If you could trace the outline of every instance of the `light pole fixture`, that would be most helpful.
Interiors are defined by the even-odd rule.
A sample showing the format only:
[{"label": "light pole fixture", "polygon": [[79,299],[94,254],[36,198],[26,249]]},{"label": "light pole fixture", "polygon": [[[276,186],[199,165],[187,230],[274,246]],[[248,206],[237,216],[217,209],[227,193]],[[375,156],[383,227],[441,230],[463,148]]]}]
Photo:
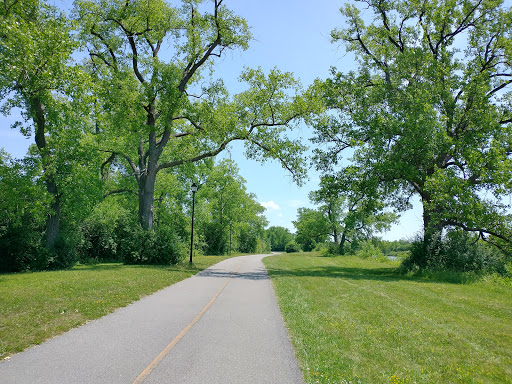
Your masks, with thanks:
[{"label": "light pole fixture", "polygon": [[232,237],[232,225],[233,221],[231,219],[230,221],[230,230],[229,247],[229,256],[231,256],[231,249],[232,241],[231,243]]},{"label": "light pole fixture", "polygon": [[194,182],[191,186],[192,196],[192,210],[191,229],[191,236],[190,255],[190,263],[194,262],[193,261],[193,245],[194,225],[194,220],[195,200],[195,194],[199,188],[197,186]]}]

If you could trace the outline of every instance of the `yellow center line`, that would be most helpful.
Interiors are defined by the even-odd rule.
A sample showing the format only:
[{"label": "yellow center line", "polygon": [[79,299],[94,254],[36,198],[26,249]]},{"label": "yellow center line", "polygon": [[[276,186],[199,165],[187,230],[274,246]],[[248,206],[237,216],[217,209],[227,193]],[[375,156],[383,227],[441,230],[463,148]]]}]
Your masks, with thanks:
[{"label": "yellow center line", "polygon": [[227,285],[234,275],[240,268],[241,264],[239,264],[236,269],[232,271],[230,276],[210,301],[198,314],[175,338],[175,339],[170,342],[160,353],[146,368],[133,382],[132,384],[138,384],[143,382],[160,363],[170,352],[174,347],[190,330],[200,319],[209,308],[216,300],[220,294]]}]

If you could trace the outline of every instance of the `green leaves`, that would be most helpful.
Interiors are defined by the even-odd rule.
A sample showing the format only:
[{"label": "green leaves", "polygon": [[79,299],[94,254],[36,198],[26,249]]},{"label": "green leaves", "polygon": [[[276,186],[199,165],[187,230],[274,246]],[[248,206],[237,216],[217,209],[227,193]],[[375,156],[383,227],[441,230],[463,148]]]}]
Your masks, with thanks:
[{"label": "green leaves", "polygon": [[[509,186],[510,174],[503,171],[511,161],[510,111],[509,106],[512,69],[510,65],[510,33],[511,11],[502,6],[502,1],[465,1],[438,0],[428,3],[417,1],[402,2],[374,1],[364,2],[375,18],[371,24],[365,26],[361,11],[354,5],[347,5],[340,11],[347,19],[347,27],[333,32],[333,41],[345,43],[348,51],[354,52],[360,64],[358,72],[334,73],[321,87],[326,104],[333,112],[332,118],[317,123],[315,142],[327,146],[314,152],[317,166],[329,175],[338,179],[353,178],[372,200],[384,195],[396,208],[404,209],[409,196],[416,192],[423,201],[425,229],[430,226],[438,228],[456,226],[468,230],[509,237],[511,223],[507,214],[510,204],[505,203],[510,191]],[[339,167],[338,162],[346,150],[352,151],[352,164]],[[341,182],[345,188],[353,188],[353,184]]]}]

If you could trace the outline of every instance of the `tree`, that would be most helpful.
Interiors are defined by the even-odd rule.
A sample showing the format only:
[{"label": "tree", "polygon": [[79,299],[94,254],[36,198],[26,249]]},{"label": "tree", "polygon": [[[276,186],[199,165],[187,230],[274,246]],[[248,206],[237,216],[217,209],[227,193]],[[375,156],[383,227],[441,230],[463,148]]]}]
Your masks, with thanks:
[{"label": "tree", "polygon": [[144,230],[152,229],[155,186],[158,173],[163,170],[213,157],[225,149],[231,141],[245,140],[248,157],[260,160],[271,158],[279,160],[299,180],[305,175],[300,156],[303,148],[299,141],[287,138],[284,133],[297,119],[307,116],[313,104],[300,97],[289,96],[299,92],[299,85],[290,74],[275,70],[265,76],[261,70],[244,70],[239,81],[247,83],[247,89],[231,98],[220,80],[212,81],[204,69],[214,70],[214,59],[223,55],[226,50],[247,48],[251,36],[245,20],[232,13],[224,4],[224,0],[214,0],[210,12],[200,13],[206,10],[199,0],[184,0],[181,8],[171,6],[163,0],[147,1],[102,0],[92,1],[81,0],[76,2],[75,15],[80,24],[81,36],[87,44],[92,72],[97,79],[98,106],[95,117],[102,137],[101,146],[108,155],[107,164],[117,159],[125,168],[125,173],[133,175],[137,183],[139,206],[138,211],[140,224]]},{"label": "tree", "polygon": [[[323,215],[327,221],[330,235],[335,243],[339,243],[339,252],[343,253],[344,246],[347,241],[351,243],[356,240],[372,238],[375,232],[380,232],[389,228],[390,225],[398,219],[395,213],[385,211],[386,206],[382,201],[375,197],[369,198],[365,195],[365,190],[353,184],[353,180],[338,180],[328,177],[322,177],[319,190],[310,193],[310,200],[316,204],[321,204],[319,210]],[[351,183],[350,186],[346,183]]]},{"label": "tree", "polygon": [[296,229],[296,242],[301,245],[303,250],[308,252],[314,249],[317,243],[322,243],[327,240],[329,233],[329,224],[326,218],[321,211],[308,208],[298,208],[297,220],[292,222]]},{"label": "tree", "polygon": [[257,245],[257,240],[262,237],[263,228],[266,224],[266,220],[262,215],[264,209],[257,201],[255,195],[246,191],[245,180],[238,174],[239,170],[235,163],[229,160],[223,160],[212,169],[209,174],[205,176],[206,181],[202,185],[196,195],[198,208],[197,223],[200,233],[206,244],[205,253],[210,254],[225,254],[229,249],[230,234],[232,248],[244,252],[255,252]]},{"label": "tree", "polygon": [[[374,16],[373,23],[366,25],[360,11],[353,5],[347,5],[341,10],[347,21],[347,27],[332,32],[333,42],[344,42],[348,51],[355,53],[360,69],[346,73],[334,73],[323,85],[326,104],[336,114],[317,123],[315,142],[328,145],[326,149],[317,149],[316,158],[319,169],[339,180],[352,179],[370,197],[383,197],[398,210],[408,209],[411,195],[419,194],[423,207],[424,241],[428,242],[445,228],[458,227],[477,234],[486,241],[511,243],[511,233],[507,199],[511,190],[512,119],[510,86],[512,82],[511,60],[512,54],[511,36],[512,12],[498,0],[468,0],[457,2],[451,0],[407,1],[368,0],[362,2]],[[341,157],[348,148],[352,150],[352,164],[340,165]]]},{"label": "tree", "polygon": [[284,251],[287,244],[292,241],[294,237],[290,231],[286,228],[278,226],[272,226],[266,230],[267,237],[270,242],[272,251]]},{"label": "tree", "polygon": [[[15,123],[13,127],[21,130],[23,134],[30,136],[33,128],[36,147],[35,153],[39,156],[43,171],[43,177],[47,192],[51,197],[46,223],[46,248],[53,248],[59,236],[63,191],[62,182],[70,177],[63,172],[68,172],[79,156],[76,149],[83,129],[83,111],[86,103],[83,98],[77,98],[82,92],[87,83],[79,67],[72,66],[72,54],[77,47],[77,42],[72,38],[71,24],[61,12],[42,1],[34,0],[25,1],[4,1],[0,16],[0,100],[5,101],[0,111],[4,114],[9,114],[13,108],[20,108],[25,121]],[[83,102],[79,107],[78,102]]]}]

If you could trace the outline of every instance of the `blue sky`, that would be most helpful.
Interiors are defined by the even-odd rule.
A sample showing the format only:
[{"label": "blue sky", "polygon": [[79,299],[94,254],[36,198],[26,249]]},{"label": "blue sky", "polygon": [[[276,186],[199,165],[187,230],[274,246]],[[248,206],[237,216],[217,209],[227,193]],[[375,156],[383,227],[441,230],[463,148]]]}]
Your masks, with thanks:
[{"label": "blue sky", "polygon": [[[222,63],[231,70],[239,71],[245,66],[255,67],[260,66],[266,70],[276,67],[284,71],[293,72],[301,81],[305,88],[316,78],[326,79],[332,66],[344,71],[355,69],[353,57],[345,52],[342,46],[330,43],[330,30],[343,26],[343,17],[338,10],[344,1],[334,0],[323,0],[316,2],[299,0],[295,1],[263,0],[255,1],[231,1],[231,8],[246,19],[251,27],[254,39],[248,51],[230,54]],[[239,143],[231,148],[231,158],[238,163],[241,175],[246,179],[248,190],[256,194],[260,203],[266,207],[266,216],[271,225],[284,226],[294,231],[292,221],[296,219],[298,207],[313,207],[308,198],[309,192],[318,188],[319,174],[311,169],[308,182],[300,188],[295,185],[285,170],[276,162],[270,162],[263,165],[243,158],[243,145]],[[422,218],[419,200],[416,200],[414,209],[405,213],[399,224],[392,227],[390,231],[382,235],[384,239],[393,240],[413,237],[422,227]],[[312,129],[303,126],[300,133],[306,140],[312,135]]]},{"label": "blue sky", "polygon": [[[225,4],[238,14],[246,19],[251,27],[254,39],[248,51],[230,52],[219,61],[216,76],[222,77],[232,93],[238,92],[237,77],[244,67],[261,67],[266,71],[276,67],[283,71],[293,72],[301,81],[305,88],[316,78],[325,79],[329,73],[329,68],[333,66],[343,71],[354,69],[353,57],[346,54],[342,46],[330,44],[330,30],[343,26],[343,17],[338,11],[343,2],[339,0],[306,1],[302,0],[287,1],[279,0],[225,0]],[[238,163],[241,174],[247,182],[248,191],[256,194],[260,203],[266,207],[266,216],[271,225],[283,226],[293,230],[292,220],[296,219],[297,207],[311,207],[307,194],[318,187],[319,176],[312,168],[305,186],[298,188],[284,169],[276,162],[268,162],[263,165],[253,161],[246,160],[243,155],[243,145],[238,143],[231,146],[229,153],[224,153],[223,157],[230,157]],[[3,147],[15,157],[22,157],[34,138],[27,139],[17,132],[9,128],[14,119],[0,116],[0,147]],[[414,209],[404,214],[400,223],[382,236],[386,239],[391,240],[413,237],[421,228],[421,213],[419,202],[416,202]],[[311,135],[311,128],[303,126],[299,133],[306,141]],[[55,0],[49,2],[59,7],[69,4],[69,1]]]}]

